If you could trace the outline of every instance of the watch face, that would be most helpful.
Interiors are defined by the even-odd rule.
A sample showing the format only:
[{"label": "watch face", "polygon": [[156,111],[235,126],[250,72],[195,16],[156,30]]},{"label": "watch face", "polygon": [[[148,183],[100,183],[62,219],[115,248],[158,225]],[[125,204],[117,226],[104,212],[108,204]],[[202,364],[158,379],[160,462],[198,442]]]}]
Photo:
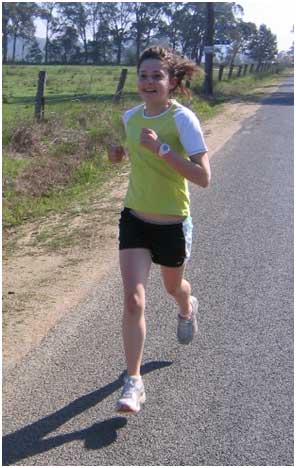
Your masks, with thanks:
[{"label": "watch face", "polygon": [[161,144],[159,151],[159,155],[162,156],[163,156],[169,152],[170,150],[170,146],[168,144],[162,143],[164,144]]}]

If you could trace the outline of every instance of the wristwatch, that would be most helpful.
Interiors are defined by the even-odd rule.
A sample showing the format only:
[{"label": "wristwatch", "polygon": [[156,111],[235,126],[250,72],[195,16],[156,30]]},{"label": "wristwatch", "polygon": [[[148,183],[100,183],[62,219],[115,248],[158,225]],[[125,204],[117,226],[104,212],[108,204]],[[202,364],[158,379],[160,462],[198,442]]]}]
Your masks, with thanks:
[{"label": "wristwatch", "polygon": [[162,143],[160,146],[158,153],[159,156],[161,157],[169,153],[171,149],[169,145],[165,143]]}]

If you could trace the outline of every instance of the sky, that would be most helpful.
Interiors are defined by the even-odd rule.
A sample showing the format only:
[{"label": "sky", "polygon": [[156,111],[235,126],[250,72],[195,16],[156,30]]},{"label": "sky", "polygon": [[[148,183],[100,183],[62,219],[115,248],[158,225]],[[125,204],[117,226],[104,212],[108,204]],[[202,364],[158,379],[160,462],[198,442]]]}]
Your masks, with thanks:
[{"label": "sky", "polygon": [[[236,3],[241,5],[244,10],[243,20],[247,22],[248,21],[255,23],[258,27],[262,24],[264,24],[277,36],[278,50],[289,50],[294,39],[294,35],[291,31],[295,22],[295,11],[294,0],[244,0],[237,0]],[[45,37],[45,29],[43,21],[40,20],[35,23],[37,27],[36,35],[39,37]]]},{"label": "sky", "polygon": [[289,50],[294,39],[294,33],[291,32],[295,21],[295,2],[291,0],[283,0],[279,1],[267,0],[239,0],[235,2],[244,8],[244,14],[242,19],[246,22],[249,21],[255,23],[257,27],[261,24],[266,24],[267,27],[271,29],[272,33],[277,36],[278,50]]}]

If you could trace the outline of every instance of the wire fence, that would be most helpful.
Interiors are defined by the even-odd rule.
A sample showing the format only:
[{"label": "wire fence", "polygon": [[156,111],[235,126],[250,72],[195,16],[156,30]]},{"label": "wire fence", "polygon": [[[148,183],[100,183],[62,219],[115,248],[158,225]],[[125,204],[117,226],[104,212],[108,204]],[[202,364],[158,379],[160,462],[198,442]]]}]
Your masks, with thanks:
[{"label": "wire fence", "polygon": [[[119,69],[115,70],[116,76],[112,76],[111,69],[106,71],[108,83],[108,88],[109,92],[105,92],[103,78],[101,77],[103,88],[101,91],[80,93],[74,92],[74,79],[77,77],[72,73],[68,79],[70,83],[68,88],[69,92],[65,94],[65,92],[58,92],[59,85],[55,82],[55,94],[51,95],[46,92],[46,81],[51,79],[50,71],[39,70],[38,74],[37,89],[35,84],[35,92],[27,96],[16,96],[11,99],[6,99],[5,91],[3,94],[3,103],[10,104],[22,104],[31,105],[34,110],[34,116],[38,121],[44,119],[46,105],[73,102],[89,101],[110,102],[117,104],[123,100],[124,96],[131,95],[136,95],[136,92],[131,92],[131,87],[125,91],[126,82],[129,75],[135,80],[135,71],[130,68],[122,68],[119,76]],[[248,74],[269,73],[271,74],[280,72],[280,66],[276,63],[262,63],[260,64],[244,64],[233,66],[220,65],[213,68],[213,78],[214,82],[226,81],[243,77]],[[100,74],[103,69],[90,72],[86,78],[79,81],[83,84],[78,89],[84,86],[90,90],[93,82],[96,79],[100,81]],[[93,73],[98,73],[95,79]],[[59,88],[62,89],[62,83]]]}]

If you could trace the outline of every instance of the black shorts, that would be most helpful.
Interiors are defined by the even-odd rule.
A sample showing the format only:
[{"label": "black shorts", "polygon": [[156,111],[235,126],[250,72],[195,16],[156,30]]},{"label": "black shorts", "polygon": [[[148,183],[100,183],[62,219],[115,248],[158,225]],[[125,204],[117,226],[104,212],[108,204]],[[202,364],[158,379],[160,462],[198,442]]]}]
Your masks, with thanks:
[{"label": "black shorts", "polygon": [[125,208],[121,213],[119,224],[119,249],[144,248],[150,250],[152,261],[157,264],[170,267],[178,267],[184,264],[184,260],[189,258],[190,254],[192,238],[192,223],[190,215],[183,222],[172,224],[157,224],[144,221],[132,214],[130,208]]}]

